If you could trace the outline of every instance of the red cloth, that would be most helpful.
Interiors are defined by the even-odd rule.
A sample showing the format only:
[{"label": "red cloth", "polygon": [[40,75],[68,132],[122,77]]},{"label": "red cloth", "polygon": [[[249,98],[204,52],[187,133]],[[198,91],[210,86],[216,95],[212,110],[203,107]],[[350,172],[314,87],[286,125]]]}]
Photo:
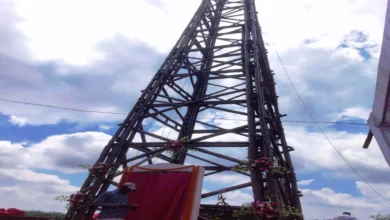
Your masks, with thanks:
[{"label": "red cloth", "polygon": [[21,217],[25,216],[25,212],[21,210],[14,208],[10,208],[6,210],[4,209],[0,209],[0,215],[18,216],[23,216]]},{"label": "red cloth", "polygon": [[155,173],[147,172],[132,172],[129,179],[125,180],[135,183],[137,187],[137,191],[129,193],[129,203],[138,205],[137,209],[128,211],[125,220],[141,219],[144,220],[180,220],[185,210],[188,192],[192,173],[188,172]]}]

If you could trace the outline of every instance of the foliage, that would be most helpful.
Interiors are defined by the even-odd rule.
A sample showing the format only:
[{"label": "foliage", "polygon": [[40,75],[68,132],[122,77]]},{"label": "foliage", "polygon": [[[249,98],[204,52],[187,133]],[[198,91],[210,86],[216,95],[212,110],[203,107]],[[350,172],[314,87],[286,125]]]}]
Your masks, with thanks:
[{"label": "foliage", "polygon": [[277,202],[267,202],[257,201],[251,203],[254,213],[259,216],[266,219],[273,219],[277,217],[279,215],[278,204]]},{"label": "foliage", "polygon": [[291,173],[290,170],[289,170],[285,167],[271,167],[271,172],[275,174],[282,174],[286,173],[287,174]]},{"label": "foliage", "polygon": [[190,150],[194,151],[198,150],[194,146],[190,144],[190,139],[187,137],[183,137],[183,138],[177,141],[169,141],[167,145],[166,143],[166,151],[171,155],[169,156],[173,156],[177,154],[182,152],[183,154],[186,150]]},{"label": "foliage", "polygon": [[[253,216],[254,214],[254,213],[253,209],[250,204],[244,204],[241,208],[240,210],[237,210],[233,212],[233,217],[235,218],[239,218],[245,216]],[[257,216],[254,216],[254,220],[259,220],[261,219]]]},{"label": "foliage", "polygon": [[279,209],[279,211],[280,215],[284,217],[293,216],[302,216],[302,214],[299,210],[294,207],[286,206],[286,207]]},{"label": "foliage", "polygon": [[[69,196],[61,195],[62,196],[58,196],[53,199],[60,201],[61,202],[67,201],[69,198]],[[68,203],[65,207],[65,209],[69,210],[70,206],[69,208],[69,204]]]},{"label": "foliage", "polygon": [[89,170],[89,168],[90,170],[93,166],[89,164],[80,164],[79,167],[85,169]]},{"label": "foliage", "polygon": [[56,212],[45,212],[37,210],[31,210],[29,211],[24,211],[26,214],[26,216],[33,217],[43,217],[50,218],[52,220],[62,220],[65,216],[65,214],[64,213]]},{"label": "foliage", "polygon": [[[88,207],[92,206],[93,200],[93,196],[89,190],[85,194],[78,192],[77,194],[73,194],[69,196],[65,196],[63,195],[55,197],[54,199],[62,202],[65,201],[69,201],[65,208],[69,210],[70,209],[77,209],[83,206],[87,206]],[[108,175],[113,174],[118,174],[114,166],[109,168],[104,162],[99,164],[92,165],[88,164],[80,164],[79,167],[85,169],[87,169],[93,178],[93,182],[97,180],[97,178]],[[178,141],[170,141],[166,146],[166,151],[172,156],[178,153],[188,150],[196,151],[196,148],[190,144],[190,138],[184,137]]]},{"label": "foliage", "polygon": [[[79,167],[85,169],[87,169],[90,173],[93,170],[94,166],[90,164],[80,164]],[[119,172],[114,170],[116,169],[114,167],[110,167],[112,168],[109,168],[107,174],[114,174],[112,173],[118,174]]]},{"label": "foliage", "polygon": [[369,220],[370,219],[379,220],[390,220],[390,214],[378,214],[376,215],[370,216]]},{"label": "foliage", "polygon": [[79,192],[75,194],[73,194],[69,196],[65,196],[63,195],[55,197],[54,199],[62,202],[65,201],[69,201],[69,203],[64,207],[68,210],[73,209],[77,209],[81,207],[91,207],[93,204],[93,196],[90,190],[89,190],[85,193],[81,193]]},{"label": "foliage", "polygon": [[68,196],[60,195],[62,196],[58,196],[53,199],[57,200],[61,202],[66,201],[68,200]]},{"label": "foliage", "polygon": [[245,161],[242,161],[237,165],[232,168],[232,171],[235,172],[245,172],[249,171],[249,164],[248,160],[243,160]]},{"label": "foliage", "polygon": [[270,170],[271,166],[271,160],[266,157],[261,157],[263,158],[255,159],[250,165],[250,169],[262,172],[268,172]]},{"label": "foliage", "polygon": [[[253,219],[256,220],[275,219],[277,219],[277,217],[268,217],[268,218],[264,215],[263,214],[259,215],[258,213],[258,209],[254,209],[253,205],[249,204],[246,204],[242,206],[240,210],[236,211],[234,211],[233,217],[238,218],[246,216],[253,216]],[[302,213],[297,209],[293,207],[287,206],[283,208],[279,208],[275,205],[272,206],[274,207],[276,212],[275,213],[281,217],[298,216],[302,216]]]},{"label": "foliage", "polygon": [[[232,171],[235,172],[248,172],[252,167],[256,167],[254,164],[257,162],[251,163],[247,160],[243,160],[237,165],[232,168]],[[280,175],[287,173],[285,174],[291,173],[290,170],[285,167],[279,166],[270,166],[269,169],[270,172],[274,174],[282,174]],[[267,170],[261,169],[258,171],[262,172],[269,171]],[[255,161],[257,161],[256,159]]]}]

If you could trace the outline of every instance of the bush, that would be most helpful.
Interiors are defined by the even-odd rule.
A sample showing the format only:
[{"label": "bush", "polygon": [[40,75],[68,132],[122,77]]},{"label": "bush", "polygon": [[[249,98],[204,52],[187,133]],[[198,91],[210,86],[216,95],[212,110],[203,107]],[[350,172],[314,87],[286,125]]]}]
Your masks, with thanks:
[{"label": "bush", "polygon": [[44,217],[49,218],[53,220],[61,220],[63,219],[65,215],[64,213],[56,212],[45,212],[37,210],[32,210],[30,211],[25,211],[26,215],[26,216],[35,217]]}]

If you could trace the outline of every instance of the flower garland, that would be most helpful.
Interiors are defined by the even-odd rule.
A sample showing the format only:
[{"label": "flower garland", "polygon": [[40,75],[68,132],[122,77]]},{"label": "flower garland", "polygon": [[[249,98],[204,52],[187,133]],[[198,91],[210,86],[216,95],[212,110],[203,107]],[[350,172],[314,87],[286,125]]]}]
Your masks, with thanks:
[{"label": "flower garland", "polygon": [[75,209],[82,207],[80,206],[84,205],[85,200],[86,196],[84,193],[78,192],[75,194],[71,194],[67,200],[68,202],[69,200],[69,207],[72,208],[77,208]]},{"label": "flower garland", "polygon": [[69,202],[67,206],[67,209],[78,209],[83,206],[87,206],[88,207],[92,206],[93,202],[93,197],[90,190],[89,189],[86,193],[78,192],[75,194],[71,194],[66,200]]},{"label": "flower garland", "polygon": [[233,217],[239,219],[242,217],[251,216],[256,217],[253,219],[257,220],[260,218],[254,213],[252,208],[251,208],[250,204],[246,204],[242,206],[240,210],[235,210],[233,213]]},{"label": "flower garland", "polygon": [[302,214],[297,208],[289,206],[287,206],[283,209],[280,209],[279,211],[280,215],[284,217],[293,216],[302,216]]},{"label": "flower garland", "polygon": [[262,158],[257,159],[250,165],[250,169],[252,170],[256,170],[262,172],[268,172],[271,166],[271,164],[270,160],[266,157],[262,157]]},{"label": "flower garland", "polygon": [[93,167],[89,169],[89,171],[91,174],[91,175],[95,177],[98,176],[107,175],[105,174],[109,173],[110,169],[108,165],[104,163],[100,163],[93,166]]},{"label": "flower garland", "polygon": [[246,172],[251,170],[254,171],[266,172],[270,172],[274,174],[279,174],[290,173],[290,172],[286,167],[276,166],[272,166],[272,163],[270,159],[266,157],[262,157],[257,159],[256,159],[251,163],[250,164],[248,160],[242,161],[237,165],[232,168],[233,173],[234,172]]},{"label": "flower garland", "polygon": [[180,152],[184,152],[186,150],[191,150],[196,151],[196,148],[191,145],[190,143],[190,139],[186,137],[183,137],[182,139],[175,141],[176,140],[171,140],[166,144],[165,145],[167,152],[172,156]]},{"label": "flower garland", "polygon": [[291,173],[290,170],[289,170],[285,167],[272,167],[271,172],[275,174],[281,174],[279,175],[287,174]]},{"label": "flower garland", "polygon": [[278,214],[277,206],[278,208],[278,203],[276,202],[269,202],[255,201],[257,202],[252,202],[251,205],[253,209],[253,212],[258,216],[267,219],[273,219],[277,217],[279,213]]},{"label": "flower garland", "polygon": [[255,217],[253,219],[259,220],[278,219],[281,217],[298,216],[302,216],[302,213],[297,209],[293,207],[287,206],[283,208],[280,208],[278,202],[274,201],[275,202],[269,202],[255,201],[257,202],[253,202],[250,204],[246,204],[242,206],[240,210],[234,211],[233,217],[239,218],[242,217],[247,216],[251,216]]}]

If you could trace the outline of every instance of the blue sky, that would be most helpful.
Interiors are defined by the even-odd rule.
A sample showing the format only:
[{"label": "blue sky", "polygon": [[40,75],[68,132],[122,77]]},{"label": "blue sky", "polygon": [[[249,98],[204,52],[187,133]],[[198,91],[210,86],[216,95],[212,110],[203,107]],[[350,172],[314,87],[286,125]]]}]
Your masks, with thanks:
[{"label": "blue sky", "polygon": [[[175,42],[199,5],[200,0],[184,1],[176,0],[95,2],[89,1],[78,1],[4,0],[0,15],[0,98],[80,109],[124,113],[128,112]],[[385,0],[372,1],[324,0],[316,1],[256,0],[259,17],[268,51],[271,68],[275,71],[281,112],[289,115],[284,120],[311,121],[287,78],[274,50],[277,50],[289,75],[306,105],[317,121],[331,121],[365,123],[372,105],[378,61],[382,38],[386,4]],[[24,209],[38,209],[50,211],[63,211],[64,205],[51,199],[56,196],[76,192],[87,174],[76,165],[93,163],[125,115],[89,113],[26,105],[0,101],[0,198],[8,195],[9,200],[0,202],[0,208],[16,207]],[[285,122],[284,125],[288,142],[295,150],[292,155],[300,188],[305,196],[301,198],[306,218],[332,218],[345,211],[349,211],[361,219],[366,219],[370,214],[390,212],[390,206],[382,200],[364,183],[351,170],[322,135],[314,124]],[[345,124],[319,124],[334,145],[356,170],[379,192],[390,200],[389,168],[374,140],[368,150],[361,149],[368,130],[366,126]],[[224,173],[205,180],[203,188],[209,191],[247,181],[234,173]],[[240,204],[251,201],[250,190],[244,189],[225,194],[230,204]],[[240,121],[216,119],[212,123],[226,127],[239,125]],[[237,148],[226,152],[245,157]],[[161,127],[154,125],[149,130],[162,133]],[[208,112],[206,117],[216,117],[215,112]],[[229,118],[230,114],[221,114],[218,118]],[[214,197],[205,202],[215,203]],[[154,18],[149,17],[150,12],[154,14]],[[135,150],[128,155],[136,155]]]}]

